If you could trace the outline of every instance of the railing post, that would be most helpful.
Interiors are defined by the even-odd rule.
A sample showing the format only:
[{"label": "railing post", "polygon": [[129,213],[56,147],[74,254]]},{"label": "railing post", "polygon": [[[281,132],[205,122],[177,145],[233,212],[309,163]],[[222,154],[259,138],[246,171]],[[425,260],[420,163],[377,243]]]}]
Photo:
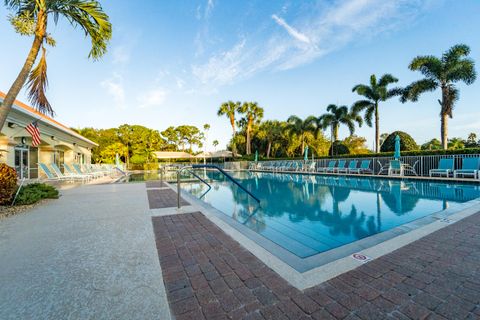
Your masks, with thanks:
[{"label": "railing post", "polygon": [[181,194],[180,177],[180,171],[181,170],[177,171],[177,206],[179,210],[181,207]]}]

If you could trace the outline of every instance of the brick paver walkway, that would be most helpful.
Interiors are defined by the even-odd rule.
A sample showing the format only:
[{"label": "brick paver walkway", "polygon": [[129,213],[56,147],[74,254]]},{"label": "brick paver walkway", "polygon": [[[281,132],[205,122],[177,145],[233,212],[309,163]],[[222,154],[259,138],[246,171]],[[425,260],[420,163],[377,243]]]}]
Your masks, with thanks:
[{"label": "brick paver walkway", "polygon": [[324,283],[302,292],[294,288],[201,214],[197,213],[152,218],[159,257],[172,315],[180,319],[356,319],[480,319],[480,213],[434,233],[411,244]]}]

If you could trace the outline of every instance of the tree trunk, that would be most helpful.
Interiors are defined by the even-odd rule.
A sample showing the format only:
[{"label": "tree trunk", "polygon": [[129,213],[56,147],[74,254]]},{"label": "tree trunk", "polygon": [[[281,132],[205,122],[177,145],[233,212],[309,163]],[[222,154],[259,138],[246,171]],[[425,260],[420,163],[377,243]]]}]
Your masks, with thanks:
[{"label": "tree trunk", "polygon": [[333,134],[334,142],[338,141],[338,134],[339,126],[337,125],[336,124],[333,128]]},{"label": "tree trunk", "polygon": [[232,153],[234,157],[235,157],[237,153],[236,148],[236,144],[234,140],[235,136],[235,119],[232,115],[230,118],[230,120],[232,128]]},{"label": "tree trunk", "polygon": [[305,141],[304,134],[302,134],[302,148],[301,153],[302,157],[304,155],[305,147]]},{"label": "tree trunk", "polygon": [[376,103],[375,106],[375,151],[377,154],[380,150],[380,135],[379,122],[379,118],[378,103]]},{"label": "tree trunk", "polygon": [[37,57],[39,51],[42,45],[44,37],[46,33],[47,17],[44,11],[40,10],[37,17],[37,22],[35,36],[30,51],[24,64],[21,70],[16,79],[8,91],[3,102],[0,105],[0,130],[2,129],[5,123],[7,117],[12,107],[14,102],[20,91],[23,87],[33,66]]},{"label": "tree trunk", "polygon": [[441,141],[443,149],[446,150],[448,149],[448,114],[443,112],[442,111],[441,118]]},{"label": "tree trunk", "polygon": [[450,113],[451,115],[451,106],[447,105],[450,100],[448,87],[444,84],[442,84],[442,90],[441,113],[441,141],[443,149],[446,150],[448,149],[448,117]]},{"label": "tree trunk", "polygon": [[267,147],[266,157],[269,158],[270,156],[271,149],[272,143],[273,142],[269,141]]}]

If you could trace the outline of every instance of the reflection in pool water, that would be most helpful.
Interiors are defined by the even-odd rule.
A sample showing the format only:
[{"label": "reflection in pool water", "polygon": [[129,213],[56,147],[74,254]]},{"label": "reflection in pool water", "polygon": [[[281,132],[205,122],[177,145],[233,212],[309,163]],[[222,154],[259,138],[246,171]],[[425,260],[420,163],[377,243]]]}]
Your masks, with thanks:
[{"label": "reflection in pool water", "polygon": [[239,188],[214,172],[206,172],[211,180],[212,189],[204,195],[208,187],[201,183],[182,183],[182,188],[218,209],[229,216],[298,256],[304,258],[375,234],[456,205],[480,197],[480,189],[475,185],[444,183],[434,183],[430,181],[394,180],[389,179],[331,176],[311,176],[307,175],[239,172],[234,174],[241,184],[262,200],[260,205]]}]

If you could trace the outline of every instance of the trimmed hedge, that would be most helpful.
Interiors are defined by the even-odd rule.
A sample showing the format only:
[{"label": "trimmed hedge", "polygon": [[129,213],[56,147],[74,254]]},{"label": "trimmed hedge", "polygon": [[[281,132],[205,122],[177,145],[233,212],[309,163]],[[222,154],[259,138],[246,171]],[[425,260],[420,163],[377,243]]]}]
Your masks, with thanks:
[{"label": "trimmed hedge", "polygon": [[408,151],[419,150],[420,148],[416,143],[414,139],[408,134],[404,132],[400,131],[396,131],[392,133],[385,139],[385,140],[381,146],[380,151],[383,152],[394,152],[395,148],[395,139],[397,135],[400,137],[400,150],[403,151]]},{"label": "trimmed hedge", "polygon": [[329,151],[329,155],[331,155],[332,153],[332,149],[333,147],[333,155],[335,156],[342,155],[346,155],[350,154],[350,150],[349,149],[343,142],[339,141],[336,141],[330,146]]}]

